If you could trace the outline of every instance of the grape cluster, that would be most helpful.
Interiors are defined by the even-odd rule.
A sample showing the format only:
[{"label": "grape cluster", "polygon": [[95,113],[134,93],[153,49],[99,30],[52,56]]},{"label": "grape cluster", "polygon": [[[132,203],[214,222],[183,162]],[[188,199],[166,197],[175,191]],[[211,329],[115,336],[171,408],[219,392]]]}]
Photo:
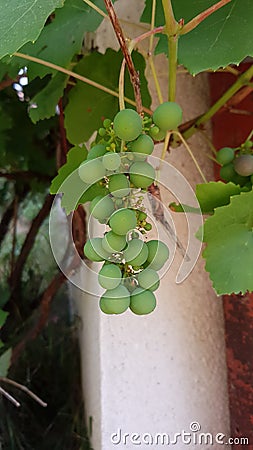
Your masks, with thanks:
[{"label": "grape cluster", "polygon": [[153,292],[159,287],[160,281],[158,272],[169,258],[169,251],[165,243],[156,239],[144,241],[143,237],[152,229],[152,225],[147,220],[147,215],[142,204],[143,194],[155,180],[155,171],[153,167],[146,159],[154,151],[154,141],[164,139],[167,131],[176,129],[182,120],[182,111],[179,105],[173,102],[165,102],[157,107],[152,118],[142,117],[133,109],[125,109],[117,113],[113,121],[105,119],[89,152],[87,158],[79,167],[78,171],[80,179],[88,186],[98,183],[105,188],[105,195],[96,196],[90,203],[90,214],[101,223],[106,224],[107,229],[103,237],[97,237],[89,239],[84,246],[84,255],[92,261],[104,263],[98,275],[98,282],[106,290],[100,299],[100,309],[107,314],[121,314],[129,308],[136,314],[150,314],[156,308],[156,298]]},{"label": "grape cluster", "polygon": [[226,147],[222,148],[217,152],[216,157],[217,162],[220,164],[220,178],[228,182],[232,182],[241,186],[247,187],[251,190],[253,183],[253,144],[251,140],[246,140],[240,147],[234,148]]}]

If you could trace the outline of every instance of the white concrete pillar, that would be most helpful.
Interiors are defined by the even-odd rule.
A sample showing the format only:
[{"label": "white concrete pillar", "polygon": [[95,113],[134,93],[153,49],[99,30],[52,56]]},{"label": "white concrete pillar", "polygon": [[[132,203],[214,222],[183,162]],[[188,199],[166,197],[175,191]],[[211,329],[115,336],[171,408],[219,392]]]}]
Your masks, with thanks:
[{"label": "white concrete pillar", "polygon": [[[175,439],[175,433],[189,433],[194,426],[204,433],[212,433],[214,445],[195,444],[194,440],[198,439],[199,433],[191,433],[191,439],[185,435],[185,443],[178,436],[178,443],[172,447],[183,450],[185,444],[188,449],[223,448],[215,442],[215,435],[220,432],[229,437],[229,426],[223,317],[221,300],[214,295],[208,276],[204,270],[204,262],[200,257],[193,271],[182,284],[176,284],[175,279],[182,258],[176,251],[175,260],[170,269],[161,281],[161,285],[157,293],[158,305],[155,311],[147,316],[137,316],[129,312],[116,316],[107,316],[100,312],[98,305],[98,299],[90,295],[77,291],[79,313],[82,321],[81,342],[83,385],[87,422],[92,422],[91,440],[94,450],[101,450],[145,448],[160,449],[167,447],[158,440],[156,444],[157,433],[166,433],[171,440]],[[184,111],[184,119],[187,120],[205,111],[208,105],[208,84],[205,76],[191,77],[182,73],[178,82],[178,100]],[[192,186],[201,180],[191,159],[185,149],[180,147],[167,156],[166,160],[182,172]],[[190,143],[207,177],[211,176],[212,164],[205,155],[208,150],[204,141],[200,136],[195,136]],[[186,245],[187,230],[184,216],[173,214],[178,237]],[[125,5],[129,21],[133,17],[137,22],[136,2],[120,1],[116,3],[121,10],[120,17],[125,13]],[[165,79],[165,59],[160,58],[159,69],[159,77],[164,79],[164,90],[167,83]],[[89,287],[92,278],[83,276],[83,288]],[[166,206],[169,202],[170,195],[162,189],[163,200]],[[103,25],[103,41],[106,32]],[[98,234],[99,229],[95,229],[93,234]],[[154,443],[149,442],[153,436]],[[158,147],[156,154],[160,152]]]}]

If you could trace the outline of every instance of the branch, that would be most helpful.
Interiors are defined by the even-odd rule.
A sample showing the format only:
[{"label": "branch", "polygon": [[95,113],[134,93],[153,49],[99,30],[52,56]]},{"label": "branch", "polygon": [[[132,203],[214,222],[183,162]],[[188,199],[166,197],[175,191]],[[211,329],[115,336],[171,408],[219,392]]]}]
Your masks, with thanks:
[{"label": "branch", "polygon": [[35,178],[42,181],[51,181],[52,177],[42,174],[34,172],[28,171],[5,172],[1,171],[0,170],[0,178],[5,178],[9,180],[12,180],[17,181],[15,180],[27,181],[35,179]]},{"label": "branch", "polygon": [[209,16],[222,7],[232,1],[230,0],[222,0],[220,1],[201,13],[195,17],[185,25],[182,28],[179,32],[180,35],[183,35],[191,31],[195,28],[204,20]]},{"label": "branch", "polygon": [[10,86],[14,83],[18,81],[19,77],[18,77],[15,79],[10,78],[8,77],[7,79],[0,82],[0,91],[5,89],[6,88]]},{"label": "branch", "polygon": [[[32,398],[42,406],[44,407],[48,406],[46,405],[48,404],[43,401],[34,393],[25,386],[15,381],[5,377],[0,377],[0,383],[5,383],[13,386],[19,389],[24,392]],[[20,405],[15,399],[15,406],[20,406]],[[12,396],[12,400],[13,402],[13,398]],[[6,395],[6,390],[5,393]]]},{"label": "branch", "polygon": [[37,215],[33,220],[31,226],[24,242],[20,253],[17,259],[10,281],[12,292],[15,295],[17,289],[22,275],[23,268],[26,262],[28,256],[33,246],[36,236],[41,225],[49,213],[55,196],[48,194],[43,205],[41,209]]},{"label": "branch", "polygon": [[[11,364],[15,363],[18,359],[22,353],[28,341],[34,340],[41,332],[45,326],[47,322],[50,310],[51,303],[55,295],[59,289],[66,280],[66,275],[62,272],[59,271],[45,290],[41,297],[40,310],[40,315],[38,320],[32,328],[28,332],[22,340],[13,349],[12,353]],[[66,272],[67,275],[77,268],[80,262],[78,255],[75,255],[73,259]]]},{"label": "branch", "polygon": [[242,74],[236,81],[212,106],[206,113],[202,115],[195,121],[193,125],[189,127],[186,131],[183,132],[183,137],[186,139],[190,138],[197,130],[202,128],[205,123],[209,120],[223,107],[225,107],[232,97],[245,85],[247,85],[253,76],[253,66],[252,66]]},{"label": "branch", "polygon": [[[13,199],[13,200],[3,213],[2,218],[0,224],[0,247],[8,231],[10,223],[12,219],[14,214],[15,204],[15,199]],[[26,196],[29,191],[29,187],[25,184],[22,191],[18,193],[18,199],[20,203]]]},{"label": "branch", "polygon": [[12,396],[6,391],[2,388],[0,386],[0,394],[1,394],[5,397],[12,403],[17,407],[20,407],[21,406],[19,402]]},{"label": "branch", "polygon": [[[66,74],[74,78],[86,83],[103,91],[110,94],[115,97],[119,98],[119,94],[117,92],[110,89],[96,82],[78,74],[74,72],[57,65],[29,55],[17,52],[12,55],[29,61],[31,61],[40,64]],[[125,101],[130,104],[134,106],[136,106],[136,102],[132,100],[126,97],[125,96]],[[149,114],[152,114],[152,111],[147,108],[143,107],[143,110]]]},{"label": "branch", "polygon": [[117,16],[113,7],[111,0],[104,0],[105,5],[111,22],[115,32],[117,38],[120,45],[121,50],[124,56],[129,73],[134,92],[135,99],[136,103],[136,109],[139,114],[141,114],[143,110],[142,103],[140,88],[140,82],[139,75],[135,68],[131,55],[127,46],[125,37]]}]

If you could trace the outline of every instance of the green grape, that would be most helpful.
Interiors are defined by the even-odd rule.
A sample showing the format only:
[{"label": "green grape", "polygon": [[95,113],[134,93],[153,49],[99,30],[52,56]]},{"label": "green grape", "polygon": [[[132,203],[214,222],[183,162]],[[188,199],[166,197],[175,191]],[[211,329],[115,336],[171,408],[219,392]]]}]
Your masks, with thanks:
[{"label": "green grape", "polygon": [[100,300],[100,308],[104,313],[109,314],[120,314],[126,311],[128,308],[130,304],[130,296],[129,292],[125,286],[121,285],[120,285],[116,287],[116,288],[108,290],[105,291]]},{"label": "green grape", "polygon": [[238,174],[244,177],[251,176],[253,173],[253,155],[247,154],[242,154],[244,155],[239,155],[234,161],[234,168],[237,174]]},{"label": "green grape", "polygon": [[102,238],[97,237],[95,238],[88,239],[84,246],[84,253],[86,257],[92,261],[96,262],[100,262],[103,261],[109,257],[109,253],[106,252],[102,246]]},{"label": "green grape", "polygon": [[151,126],[149,133],[152,138],[156,141],[160,141],[164,139],[166,135],[166,131],[161,130],[156,126],[152,127]]},{"label": "green grape", "polygon": [[147,214],[145,212],[141,211],[139,212],[138,210],[138,219],[141,221],[145,220],[147,218]]},{"label": "green grape", "polygon": [[114,206],[114,202],[112,200],[109,196],[104,197],[102,196],[97,196],[91,201],[89,210],[92,215],[92,216],[101,221],[103,221],[109,217],[113,212],[115,208]]},{"label": "green grape", "polygon": [[234,149],[228,147],[224,147],[219,150],[216,155],[216,158],[219,164],[222,166],[226,165],[233,161],[235,155],[234,154]]},{"label": "green grape", "polygon": [[150,223],[146,223],[144,227],[144,228],[146,231],[150,231],[152,229],[152,225]]},{"label": "green grape", "polygon": [[160,283],[159,275],[158,274],[155,270],[148,268],[147,268],[143,270],[137,275],[138,284],[139,282],[140,287],[144,289],[148,289],[152,291],[154,291],[159,287]]},{"label": "green grape", "polygon": [[80,165],[78,170],[79,176],[82,180],[83,181],[88,184],[92,184],[100,180],[105,176],[106,172],[106,170],[100,160],[97,160],[93,159],[95,160],[86,161]]},{"label": "green grape", "polygon": [[151,240],[147,242],[148,250],[148,255],[147,262],[148,268],[156,270],[160,270],[168,259],[169,257],[169,250],[167,246],[162,241],[158,240]]},{"label": "green grape", "polygon": [[125,235],[123,236],[118,235],[113,232],[114,231],[110,231],[105,234],[104,238],[102,238],[102,245],[105,250],[110,253],[120,252],[121,251],[125,248],[126,244],[126,239]]},{"label": "green grape", "polygon": [[111,122],[112,123],[110,119],[106,118],[107,119],[104,119],[103,123],[103,127],[107,129],[111,126]]},{"label": "green grape", "polygon": [[121,198],[122,198],[128,195],[130,191],[130,184],[128,178],[123,174],[115,174],[110,176],[109,181],[108,188],[111,193],[114,197]]},{"label": "green grape", "polygon": [[130,176],[130,181],[138,188],[146,188],[152,184],[155,178],[155,171],[154,169],[149,163],[145,162],[136,162],[131,165],[129,172]]},{"label": "green grape", "polygon": [[228,181],[228,182],[234,180],[232,179],[236,176],[236,172],[235,172],[233,163],[229,163],[229,164],[222,166],[220,170],[220,176],[223,180]]},{"label": "green grape", "polygon": [[92,160],[99,157],[103,156],[106,152],[106,148],[105,145],[101,144],[96,144],[98,145],[93,146],[88,153],[87,160]]},{"label": "green grape", "polygon": [[118,169],[121,163],[121,159],[119,154],[117,153],[112,152],[108,152],[103,156],[102,161],[102,162],[104,166],[107,170],[113,171]]},{"label": "green grape", "polygon": [[130,304],[130,308],[132,312],[138,315],[145,315],[150,313],[155,309],[156,305],[156,299],[154,294],[150,290],[146,290],[138,287],[132,292],[131,297]]},{"label": "green grape", "polygon": [[132,109],[124,109],[117,113],[114,119],[114,123],[113,125],[115,133],[119,138],[126,141],[130,141],[134,140],[141,134],[142,130],[142,120],[138,113]]},{"label": "green grape", "polygon": [[180,106],[176,103],[174,102],[165,102],[161,104],[155,109],[155,110],[153,114],[153,120],[156,125],[162,130],[165,131],[170,130],[174,130],[179,126],[182,121],[182,110]]},{"label": "green grape", "polygon": [[150,155],[153,152],[154,148],[154,143],[151,137],[145,134],[141,134],[136,140],[132,142],[131,149],[132,152],[135,152],[146,155]]},{"label": "green grape", "polygon": [[109,223],[112,230],[115,234],[121,235],[125,235],[132,229],[136,228],[137,222],[136,215],[134,211],[130,209],[126,208],[123,208],[116,211],[111,215]]},{"label": "green grape", "polygon": [[135,276],[133,275],[129,277],[127,277],[122,279],[122,284],[127,288],[130,293],[134,291],[137,287],[137,281]]},{"label": "green grape", "polygon": [[146,262],[148,255],[148,248],[146,243],[139,239],[132,239],[132,240],[128,242],[128,246],[124,252],[124,256],[125,260],[129,264],[133,266],[140,266]]},{"label": "green grape", "polygon": [[98,281],[101,286],[105,289],[113,289],[117,287],[121,282],[122,278],[122,274],[120,269],[117,265],[113,264],[104,264],[100,271],[98,275]]}]

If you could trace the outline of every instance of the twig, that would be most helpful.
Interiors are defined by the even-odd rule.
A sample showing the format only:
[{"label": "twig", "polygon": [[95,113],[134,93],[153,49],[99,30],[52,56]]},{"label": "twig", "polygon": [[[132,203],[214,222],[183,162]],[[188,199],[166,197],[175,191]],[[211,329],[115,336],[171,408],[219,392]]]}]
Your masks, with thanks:
[{"label": "twig", "polygon": [[204,182],[205,183],[207,183],[207,180],[202,171],[195,157],[190,148],[190,147],[184,138],[182,134],[178,131],[174,131],[173,133],[177,134],[181,140],[186,149],[190,155],[198,171]]},{"label": "twig", "polygon": [[14,214],[15,204],[15,199],[14,199],[9,206],[8,206],[3,215],[0,224],[0,247],[8,230],[9,226]]},{"label": "twig", "polygon": [[102,10],[91,1],[89,0],[82,0],[93,9],[104,18],[109,19],[105,12]]},{"label": "twig", "polygon": [[0,394],[1,394],[5,397],[17,407],[20,407],[21,406],[19,402],[12,396],[6,391],[2,388],[0,386]]},{"label": "twig", "polygon": [[42,181],[46,181],[49,182],[53,178],[48,175],[41,174],[36,172],[27,171],[23,171],[7,172],[0,171],[0,178],[5,178],[8,180],[14,180],[14,181],[18,180],[23,181],[27,181],[37,179]]},{"label": "twig", "polygon": [[[43,400],[25,386],[15,381],[5,377],[0,377],[0,383],[5,383],[13,386],[19,389],[24,392],[28,395],[43,407],[45,407],[48,405]],[[20,404],[19,404],[15,406],[20,406]]]},{"label": "twig", "polygon": [[131,82],[133,87],[136,104],[136,109],[139,114],[141,114],[143,110],[142,103],[140,88],[140,82],[139,75],[135,68],[131,55],[126,44],[126,40],[123,33],[121,26],[112,4],[111,0],[104,0],[105,5],[111,22],[113,27],[121,49],[127,65],[130,77]]},{"label": "twig", "polygon": [[41,209],[37,215],[32,222],[31,226],[24,242],[20,253],[17,259],[12,275],[10,279],[10,284],[12,289],[12,293],[15,297],[17,287],[18,287],[22,273],[23,269],[29,254],[33,246],[36,236],[41,225],[49,213],[55,196],[48,194]]},{"label": "twig", "polygon": [[[119,94],[117,92],[110,89],[98,83],[79,74],[47,61],[28,55],[17,52],[12,55],[26,60],[27,60],[40,64],[66,74],[72,77],[90,85],[105,92],[110,94],[115,97],[119,98]],[[125,101],[134,106],[136,106],[136,102],[126,97]],[[150,109],[143,107],[143,110],[149,114],[152,114],[152,110],[151,112]]]},{"label": "twig", "polygon": [[222,0],[212,6],[195,17],[182,27],[182,28],[179,32],[180,35],[183,35],[191,31],[195,28],[204,20],[212,14],[230,2],[232,1],[230,0]]},{"label": "twig", "polygon": [[59,271],[45,290],[41,297],[40,308],[40,315],[38,320],[32,328],[28,332],[18,344],[13,348],[11,362],[12,364],[16,362],[22,353],[25,347],[28,342],[34,340],[41,332],[45,326],[47,322],[49,314],[50,308],[51,303],[55,295],[59,289],[66,280],[66,276],[78,267],[80,261],[79,256],[75,255],[71,263],[65,273]]},{"label": "twig", "polygon": [[10,262],[10,277],[12,277],[13,272],[15,264],[15,257],[16,243],[17,233],[16,235],[17,229],[18,209],[18,197],[16,193],[14,200],[13,220],[12,246]]},{"label": "twig", "polygon": [[[194,122],[188,129],[183,132],[184,139],[188,139],[190,137],[209,120],[223,107],[224,107],[237,92],[250,81],[253,76],[253,66],[252,66],[243,73],[236,81],[211,107],[206,113],[200,116]],[[249,88],[249,86],[246,87]]]}]

